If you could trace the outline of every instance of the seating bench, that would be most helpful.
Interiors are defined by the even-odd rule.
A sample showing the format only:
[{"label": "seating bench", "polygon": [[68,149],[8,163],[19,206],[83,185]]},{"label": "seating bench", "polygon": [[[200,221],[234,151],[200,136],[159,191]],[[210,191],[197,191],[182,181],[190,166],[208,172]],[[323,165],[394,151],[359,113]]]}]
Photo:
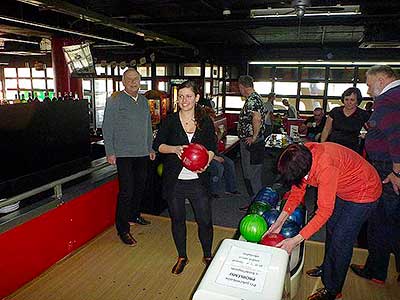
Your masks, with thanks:
[{"label": "seating bench", "polygon": [[216,117],[214,122],[214,126],[215,126],[217,132],[221,132],[222,134],[218,143],[218,149],[219,153],[224,154],[226,154],[232,150],[239,144],[239,140],[238,136],[232,135],[227,135],[228,130],[227,123],[227,119],[223,114]]}]

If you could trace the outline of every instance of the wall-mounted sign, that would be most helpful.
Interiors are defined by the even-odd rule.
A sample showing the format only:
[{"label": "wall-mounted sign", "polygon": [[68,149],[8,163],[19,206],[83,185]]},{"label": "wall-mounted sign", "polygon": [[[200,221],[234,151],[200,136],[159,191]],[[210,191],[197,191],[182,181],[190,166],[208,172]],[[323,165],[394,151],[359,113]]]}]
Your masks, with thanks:
[{"label": "wall-mounted sign", "polygon": [[172,79],[171,78],[170,83],[174,85],[179,85],[188,80],[186,79]]}]

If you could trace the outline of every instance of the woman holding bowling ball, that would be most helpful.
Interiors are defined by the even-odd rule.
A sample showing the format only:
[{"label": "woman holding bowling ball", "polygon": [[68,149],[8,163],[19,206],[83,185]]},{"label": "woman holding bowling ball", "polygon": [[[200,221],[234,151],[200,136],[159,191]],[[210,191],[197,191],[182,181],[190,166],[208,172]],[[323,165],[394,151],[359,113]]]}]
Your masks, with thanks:
[{"label": "woman holding bowling ball", "polygon": [[[172,233],[178,254],[178,259],[172,269],[173,274],[180,274],[189,262],[186,251],[186,218],[185,199],[189,199],[194,211],[198,228],[198,233],[204,255],[203,261],[207,266],[211,261],[211,253],[213,237],[213,230],[210,199],[207,188],[209,180],[206,170],[216,151],[216,142],[213,123],[206,112],[197,104],[200,98],[199,90],[193,81],[187,81],[178,86],[178,112],[168,115],[166,119],[161,125],[153,144],[153,149],[165,155],[163,177],[163,195],[168,203],[172,226]],[[208,163],[204,168],[194,171],[190,171],[182,166],[181,157],[184,149],[190,143],[197,143],[203,145],[208,151]]]},{"label": "woman holding bowling ball", "polygon": [[341,292],[352,256],[354,243],[363,224],[375,208],[382,191],[381,181],[377,172],[366,160],[349,149],[336,143],[328,142],[324,143],[308,143],[304,145],[292,144],[280,155],[277,166],[282,182],[291,188],[290,195],[278,219],[269,229],[268,233],[279,233],[286,219],[296,208],[304,197],[307,185],[318,187],[318,197],[317,202],[318,208],[314,216],[302,230],[295,237],[286,239],[277,245],[289,253],[304,240],[308,239],[326,223],[325,257],[322,266],[322,281],[325,286],[307,298],[311,300],[328,299],[336,299],[341,297]]}]

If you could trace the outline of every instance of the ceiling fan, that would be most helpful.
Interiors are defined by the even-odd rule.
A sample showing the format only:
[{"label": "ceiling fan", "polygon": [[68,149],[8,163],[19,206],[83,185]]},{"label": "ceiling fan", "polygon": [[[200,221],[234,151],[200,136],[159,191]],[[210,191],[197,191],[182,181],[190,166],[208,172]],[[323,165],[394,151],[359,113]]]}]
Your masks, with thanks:
[{"label": "ceiling fan", "polygon": [[322,6],[312,6],[312,0],[289,0],[285,7],[279,8],[273,8],[269,7],[264,9],[250,9],[250,18],[262,18],[297,17],[300,21],[303,17],[322,16],[339,16],[349,15],[360,14],[360,5],[344,5]]},{"label": "ceiling fan", "polygon": [[293,9],[292,11],[288,12],[288,14],[294,13],[298,16],[296,17],[302,18],[305,14],[306,12],[321,13],[326,13],[343,11],[345,8],[339,5],[333,6],[311,6],[311,0],[294,0],[290,3]]}]

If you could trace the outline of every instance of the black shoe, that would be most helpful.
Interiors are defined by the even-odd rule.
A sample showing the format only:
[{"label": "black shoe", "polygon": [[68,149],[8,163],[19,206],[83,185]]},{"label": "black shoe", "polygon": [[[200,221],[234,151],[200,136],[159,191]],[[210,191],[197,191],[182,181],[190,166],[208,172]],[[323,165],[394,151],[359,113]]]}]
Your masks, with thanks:
[{"label": "black shoe", "polygon": [[342,299],[342,294],[340,293],[336,294],[332,294],[325,288],[321,288],[307,298],[307,300],[329,300]]},{"label": "black shoe", "polygon": [[118,234],[118,235],[123,243],[133,247],[134,246],[136,246],[137,242],[129,232],[128,233],[120,234]]},{"label": "black shoe", "polygon": [[242,194],[238,191],[230,192],[226,191],[225,194],[227,195],[234,196],[238,196]]},{"label": "black shoe", "polygon": [[355,264],[351,264],[350,267],[351,270],[357,275],[361,277],[371,281],[377,284],[382,285],[386,282],[383,280],[378,279],[374,278],[365,270],[364,266]]},{"label": "black shoe", "polygon": [[208,267],[210,264],[213,258],[211,257],[203,257],[202,261],[205,266]]},{"label": "black shoe", "polygon": [[147,220],[146,220],[142,217],[140,216],[138,217],[132,221],[129,221],[130,226],[131,225],[136,224],[143,225],[147,225],[151,224],[151,222]]},{"label": "black shoe", "polygon": [[307,271],[306,272],[307,275],[313,277],[321,277],[322,275],[322,266],[318,266],[314,268]]},{"label": "black shoe", "polygon": [[178,259],[176,263],[173,267],[171,272],[176,275],[178,275],[182,273],[185,267],[189,262],[188,258],[186,257],[178,257]]}]

